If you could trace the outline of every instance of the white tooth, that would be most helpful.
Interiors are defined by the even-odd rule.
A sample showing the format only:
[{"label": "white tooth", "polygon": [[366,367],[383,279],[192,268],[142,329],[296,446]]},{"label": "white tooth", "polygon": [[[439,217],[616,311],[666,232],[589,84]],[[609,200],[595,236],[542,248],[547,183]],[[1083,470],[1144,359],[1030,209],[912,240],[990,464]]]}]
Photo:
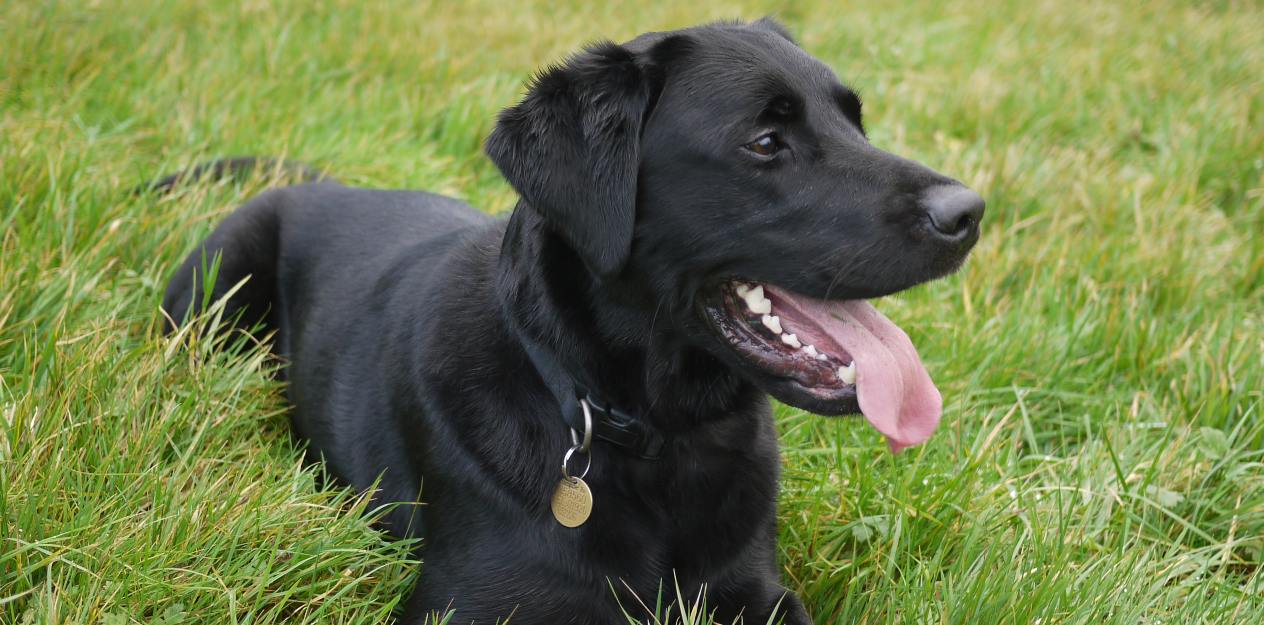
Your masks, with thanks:
[{"label": "white tooth", "polygon": [[749,289],[746,294],[742,296],[750,310],[757,314],[767,314],[771,313],[771,301],[764,297],[762,286],[756,286]]},{"label": "white tooth", "polygon": [[818,352],[813,345],[807,345],[802,348],[803,352],[809,356],[814,358],[818,356]]},{"label": "white tooth", "polygon": [[840,380],[846,384],[854,384],[856,380],[856,370],[855,363],[854,361],[847,366],[838,368],[838,376]]},{"label": "white tooth", "polygon": [[780,322],[779,317],[765,314],[760,318],[763,325],[776,334],[781,334],[783,330]]},{"label": "white tooth", "polygon": [[[748,288],[742,295],[742,299],[746,301],[746,308],[757,311],[758,307],[760,307],[760,301],[763,300],[763,286],[758,286],[754,288]],[[768,310],[761,312],[761,314],[767,314]]]},{"label": "white tooth", "polygon": [[781,336],[782,341],[786,344],[794,348],[798,348],[801,347],[801,343],[795,334],[790,333],[786,333]]},{"label": "white tooth", "polygon": [[820,353],[816,355],[816,359],[821,361],[825,361],[828,360],[829,356],[824,353]]},{"label": "white tooth", "polygon": [[740,297],[745,298],[746,294],[750,291],[750,287],[743,283],[736,283],[734,290],[736,294]]}]

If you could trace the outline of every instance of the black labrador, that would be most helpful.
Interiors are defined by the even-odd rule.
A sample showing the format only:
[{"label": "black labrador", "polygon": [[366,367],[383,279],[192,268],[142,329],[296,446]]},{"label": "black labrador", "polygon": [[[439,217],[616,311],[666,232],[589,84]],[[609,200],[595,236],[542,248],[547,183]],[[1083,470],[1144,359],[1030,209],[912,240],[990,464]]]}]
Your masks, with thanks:
[{"label": "black labrador", "polygon": [[451,607],[458,622],[488,624],[509,615],[517,625],[625,623],[620,607],[639,617],[637,597],[650,604],[676,581],[687,598],[701,591],[719,623],[811,622],[800,601],[780,584],[775,541],[779,454],[767,395],[823,416],[861,413],[898,448],[925,440],[939,420],[941,400],[906,335],[865,302],[950,273],[960,265],[977,239],[985,202],[958,182],[868,144],[858,97],[770,19],[645,34],[623,45],[597,43],[537,76],[522,101],[502,112],[485,150],[522,198],[507,219],[494,219],[454,199],[421,192],[357,189],[325,181],[270,190],[239,208],[178,268],[162,305],[177,322],[203,309],[201,269],[216,254],[222,259],[212,294],[225,300],[238,329],[272,332],[272,348],[284,361],[294,430],[335,477],[357,489],[377,485],[376,502],[398,504],[381,521],[395,535],[424,536],[422,571],[402,620],[411,624]]}]

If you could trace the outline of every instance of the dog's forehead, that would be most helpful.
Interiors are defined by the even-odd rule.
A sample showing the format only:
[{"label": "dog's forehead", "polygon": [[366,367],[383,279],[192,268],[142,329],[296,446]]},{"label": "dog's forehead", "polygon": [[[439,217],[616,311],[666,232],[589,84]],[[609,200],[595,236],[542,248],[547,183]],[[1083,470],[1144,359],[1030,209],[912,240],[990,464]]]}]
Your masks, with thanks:
[{"label": "dog's forehead", "polygon": [[687,32],[689,43],[684,54],[674,60],[670,73],[672,86],[681,88],[666,90],[689,101],[714,100],[723,109],[737,111],[763,108],[772,97],[783,96],[802,98],[829,98],[840,89],[846,89],[832,69],[774,30],[757,26],[738,25],[734,26],[705,28]]}]

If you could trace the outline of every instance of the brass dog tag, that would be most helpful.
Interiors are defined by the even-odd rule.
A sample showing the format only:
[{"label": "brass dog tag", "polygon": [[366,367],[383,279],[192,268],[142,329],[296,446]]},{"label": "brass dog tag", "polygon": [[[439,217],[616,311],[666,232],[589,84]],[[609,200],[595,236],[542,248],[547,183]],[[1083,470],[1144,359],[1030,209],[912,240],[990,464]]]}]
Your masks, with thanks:
[{"label": "brass dog tag", "polygon": [[581,479],[577,477],[567,477],[560,481],[552,497],[552,511],[557,521],[562,525],[569,528],[575,528],[586,522],[591,514],[593,502],[592,494],[587,484]]}]

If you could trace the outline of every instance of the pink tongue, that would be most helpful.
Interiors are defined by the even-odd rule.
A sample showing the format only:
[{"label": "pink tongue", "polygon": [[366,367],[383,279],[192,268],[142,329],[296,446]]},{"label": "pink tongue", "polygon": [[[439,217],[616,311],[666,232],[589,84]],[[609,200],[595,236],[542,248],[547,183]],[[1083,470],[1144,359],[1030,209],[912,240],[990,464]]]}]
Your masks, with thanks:
[{"label": "pink tongue", "polygon": [[852,300],[829,305],[837,322],[827,324],[823,327],[838,344],[848,350],[856,363],[858,400],[862,412],[870,423],[887,437],[892,451],[896,451],[926,441],[937,428],[942,413],[942,396],[933,383],[906,333],[864,300]]},{"label": "pink tongue", "polygon": [[850,353],[856,365],[856,384],[860,409],[868,421],[886,437],[893,452],[921,443],[931,436],[939,422],[942,411],[942,396],[930,378],[907,334],[866,301],[858,300],[827,302],[790,294],[778,289],[776,293],[791,307],[808,316],[840,347]]}]

